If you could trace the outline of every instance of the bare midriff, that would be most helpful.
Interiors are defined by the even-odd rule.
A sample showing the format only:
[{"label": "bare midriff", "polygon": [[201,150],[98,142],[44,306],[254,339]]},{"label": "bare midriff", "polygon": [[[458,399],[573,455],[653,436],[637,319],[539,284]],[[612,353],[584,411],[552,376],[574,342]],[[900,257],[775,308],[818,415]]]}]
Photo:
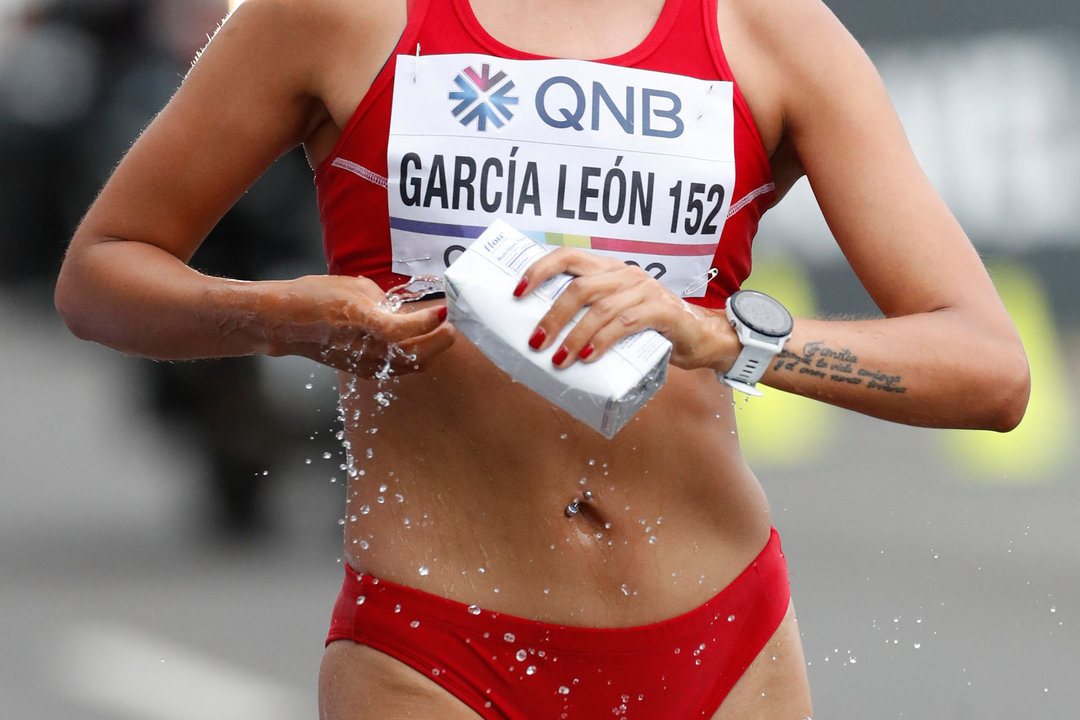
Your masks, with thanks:
[{"label": "bare midriff", "polygon": [[[708,370],[684,371],[671,366],[665,387],[610,441],[500,371],[461,335],[453,346],[420,372],[380,382],[341,379],[345,435],[352,457],[345,515],[345,558],[353,569],[465,603],[549,622],[600,627],[630,626],[657,621],[695,608],[731,582],[755,557],[768,540],[771,522],[764,494],[740,454],[731,392]],[[578,513],[566,513],[576,500]]]}]

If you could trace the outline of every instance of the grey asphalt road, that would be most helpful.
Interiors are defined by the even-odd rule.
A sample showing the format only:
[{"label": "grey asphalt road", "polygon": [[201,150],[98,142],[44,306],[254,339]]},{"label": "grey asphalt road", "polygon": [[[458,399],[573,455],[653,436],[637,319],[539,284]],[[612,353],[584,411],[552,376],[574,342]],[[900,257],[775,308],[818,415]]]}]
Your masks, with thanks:
[{"label": "grey asphalt road", "polygon": [[[341,572],[337,525],[340,487],[330,482],[331,467],[299,457],[276,478],[274,501],[279,522],[270,541],[260,548],[222,544],[198,522],[200,468],[179,438],[171,437],[137,410],[139,388],[133,362],[69,337],[54,316],[0,292],[0,480],[0,720],[135,720],[316,718],[315,685],[322,641]],[[976,482],[941,460],[935,432],[890,425],[836,410],[833,432],[842,439],[824,462],[798,468],[760,469],[786,549],[815,698],[816,718],[1056,719],[1077,717],[1080,704],[1080,492],[1076,460],[1037,482]]]}]

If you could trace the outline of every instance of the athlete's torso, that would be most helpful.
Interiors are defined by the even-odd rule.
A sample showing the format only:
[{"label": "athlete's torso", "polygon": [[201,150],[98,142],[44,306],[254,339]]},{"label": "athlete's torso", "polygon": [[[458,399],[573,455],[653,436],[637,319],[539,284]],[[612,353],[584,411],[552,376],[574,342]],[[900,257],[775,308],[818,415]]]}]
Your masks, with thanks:
[{"label": "athlete's torso", "polygon": [[415,0],[393,58],[384,67],[316,173],[328,264],[332,273],[365,275],[387,289],[415,274],[437,274],[494,218],[503,217],[546,244],[583,246],[645,267],[670,289],[691,302],[719,308],[750,272],[750,245],[760,217],[775,197],[767,154],[747,105],[734,81],[716,31],[714,4],[706,0],[673,0],[660,7],[647,35],[629,50],[598,62],[554,61],[500,42],[481,25],[467,0]]},{"label": "athlete's torso", "polygon": [[[466,602],[549,620],[594,625],[619,625],[646,622],[696,606],[733,578],[764,544],[770,524],[766,501],[739,453],[731,395],[706,371],[684,372],[672,367],[667,385],[612,442],[603,439],[498,371],[467,341],[462,338],[424,371],[383,384],[363,383],[342,397],[347,439],[356,458],[346,512],[346,559],[358,569]],[[540,55],[610,56],[639,45],[657,23],[660,7],[607,24],[607,34],[594,53],[586,35],[566,41],[565,28],[598,25],[622,4],[588,4],[576,18],[534,7],[528,24],[500,14],[498,3],[474,1],[480,24],[502,41]],[[357,135],[338,140],[330,131],[308,142],[309,155],[325,169],[346,145],[364,152]],[[595,493],[588,510],[568,519],[563,508],[587,489]],[[338,126],[349,124],[341,96],[327,105]],[[385,166],[386,138],[375,138],[370,163]],[[776,129],[769,123],[765,153],[778,143]],[[404,27],[403,11],[393,38],[377,38],[391,48]],[[373,184],[347,170],[357,188]],[[449,0],[431,0],[453,10]]]}]

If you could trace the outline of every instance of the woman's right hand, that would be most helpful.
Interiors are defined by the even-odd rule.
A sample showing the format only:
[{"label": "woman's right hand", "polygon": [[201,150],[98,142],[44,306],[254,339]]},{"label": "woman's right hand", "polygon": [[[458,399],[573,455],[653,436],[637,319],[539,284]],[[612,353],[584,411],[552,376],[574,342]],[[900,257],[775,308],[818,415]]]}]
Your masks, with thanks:
[{"label": "woman's right hand", "polygon": [[446,304],[427,304],[422,307],[405,305],[395,312],[391,310],[384,292],[372,281],[363,277],[311,275],[280,283],[268,302],[277,307],[267,307],[263,314],[264,330],[271,355],[299,355],[362,378],[371,378],[383,373],[400,374],[421,370],[426,362],[448,348],[457,337],[453,326],[446,322]]}]

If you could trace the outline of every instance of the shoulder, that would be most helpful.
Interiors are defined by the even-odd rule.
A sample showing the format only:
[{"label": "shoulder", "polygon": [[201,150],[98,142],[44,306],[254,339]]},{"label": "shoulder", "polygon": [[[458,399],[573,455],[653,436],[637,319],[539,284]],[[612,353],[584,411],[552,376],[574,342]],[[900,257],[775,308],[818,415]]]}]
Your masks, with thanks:
[{"label": "shoulder", "polygon": [[217,78],[221,88],[242,86],[262,88],[261,94],[276,104],[288,103],[321,110],[307,113],[296,139],[302,141],[329,118],[334,122],[343,122],[355,106],[358,98],[390,54],[405,25],[406,17],[405,0],[245,0],[222,24],[193,66],[191,74]]},{"label": "shoulder", "polygon": [[297,65],[314,69],[340,60],[341,53],[350,48],[364,48],[371,44],[380,45],[379,40],[401,33],[405,18],[405,0],[245,0],[223,21],[208,48],[216,43],[241,44],[259,56],[274,57],[276,65]]},{"label": "shoulder", "polygon": [[767,79],[774,92],[773,100],[786,128],[815,109],[821,110],[824,106],[856,99],[868,92],[878,99],[884,97],[884,89],[876,70],[862,47],[822,0],[723,0],[737,19],[746,38],[759,73]]},{"label": "shoulder", "polygon": [[855,141],[856,135],[844,135],[854,126],[877,126],[877,139],[898,146],[906,144],[881,79],[865,51],[822,0],[720,0],[719,22],[731,63],[771,157],[776,178],[785,188],[812,169],[806,165],[808,151],[822,146]]},{"label": "shoulder", "polygon": [[329,31],[351,25],[358,26],[381,23],[404,12],[405,0],[390,3],[385,0],[244,0],[228,16],[226,20],[240,22],[272,33],[287,31],[299,36],[309,31]]}]

